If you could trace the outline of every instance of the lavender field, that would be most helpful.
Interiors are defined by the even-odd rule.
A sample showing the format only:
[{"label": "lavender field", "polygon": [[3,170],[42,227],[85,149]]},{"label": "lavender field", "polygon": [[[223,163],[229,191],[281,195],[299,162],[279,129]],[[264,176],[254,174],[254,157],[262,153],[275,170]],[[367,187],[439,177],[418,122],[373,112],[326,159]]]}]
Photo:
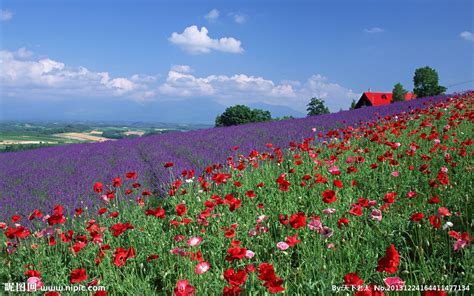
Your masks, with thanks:
[{"label": "lavender field", "polygon": [[305,118],[222,128],[217,128],[181,133],[172,133],[135,139],[110,142],[72,145],[39,149],[22,152],[5,153],[0,155],[0,221],[16,213],[28,213],[35,209],[51,209],[56,203],[61,203],[69,213],[80,207],[92,207],[97,196],[92,194],[93,182],[115,178],[119,172],[136,171],[140,177],[138,181],[145,185],[145,189],[159,191],[161,185],[169,180],[169,170],[163,167],[164,162],[173,162],[174,166],[171,171],[178,175],[183,169],[195,169],[198,174],[206,167],[215,163],[224,163],[229,155],[242,154],[246,155],[253,149],[264,149],[265,143],[272,143],[275,147],[288,148],[290,141],[300,141],[304,138],[324,135],[326,130],[350,125],[355,126],[385,116],[419,108],[429,103],[445,100],[448,95],[391,104],[386,106],[361,109]]}]

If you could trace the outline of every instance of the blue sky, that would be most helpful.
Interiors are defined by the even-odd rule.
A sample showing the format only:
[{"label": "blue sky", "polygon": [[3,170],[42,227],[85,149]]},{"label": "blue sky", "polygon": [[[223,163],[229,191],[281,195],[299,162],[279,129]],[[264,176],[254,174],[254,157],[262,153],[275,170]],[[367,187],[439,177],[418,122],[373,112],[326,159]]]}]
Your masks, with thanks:
[{"label": "blue sky", "polygon": [[[146,108],[149,104],[172,101],[184,101],[186,105],[211,103],[227,106],[239,103],[281,105],[303,112],[310,97],[317,96],[324,98],[332,111],[347,109],[351,100],[370,87],[374,91],[390,91],[397,81],[411,91],[413,72],[418,67],[428,65],[438,70],[441,84],[447,86],[473,79],[473,1],[270,1],[115,1],[5,1],[1,0],[1,95],[3,104],[18,112],[23,109],[28,113],[35,104],[54,104],[59,101],[66,110],[68,105],[87,110],[93,101],[104,103],[125,102]],[[474,82],[448,88],[448,92],[474,88]],[[3,117],[14,117],[10,112],[4,111]],[[45,114],[51,119],[55,114]]]}]

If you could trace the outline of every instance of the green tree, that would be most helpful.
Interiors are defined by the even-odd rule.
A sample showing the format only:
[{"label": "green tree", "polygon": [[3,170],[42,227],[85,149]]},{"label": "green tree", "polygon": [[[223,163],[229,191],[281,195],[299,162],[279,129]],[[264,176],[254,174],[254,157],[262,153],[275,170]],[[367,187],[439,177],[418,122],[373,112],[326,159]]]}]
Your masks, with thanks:
[{"label": "green tree", "polygon": [[400,83],[396,83],[398,84],[395,84],[393,89],[392,92],[392,103],[401,101],[405,101],[405,97],[407,93],[408,92],[404,89],[402,84]]},{"label": "green tree", "polygon": [[308,116],[326,114],[330,113],[329,109],[328,108],[325,104],[325,102],[324,100],[313,97],[310,101],[307,106]]},{"label": "green tree", "polygon": [[216,127],[237,125],[254,122],[261,122],[271,120],[271,112],[258,109],[251,109],[244,105],[236,105],[227,108],[222,114],[216,117],[215,124]]},{"label": "green tree", "polygon": [[438,95],[443,93],[446,91],[446,87],[440,86],[438,81],[439,79],[437,71],[427,66],[425,67],[416,69],[413,80],[414,84],[414,93],[418,98]]},{"label": "green tree", "polygon": [[357,102],[354,98],[351,103],[350,109],[348,110],[352,110],[355,109]]}]

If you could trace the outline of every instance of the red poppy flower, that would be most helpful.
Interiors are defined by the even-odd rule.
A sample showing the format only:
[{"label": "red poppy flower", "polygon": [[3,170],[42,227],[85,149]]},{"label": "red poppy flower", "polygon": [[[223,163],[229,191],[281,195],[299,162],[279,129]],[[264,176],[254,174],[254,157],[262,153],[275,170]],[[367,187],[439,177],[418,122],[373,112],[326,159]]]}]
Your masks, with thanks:
[{"label": "red poppy flower", "polygon": [[174,163],[172,162],[166,162],[164,165],[165,168],[173,167],[174,165]]},{"label": "red poppy flower", "polygon": [[362,216],[362,211],[363,213],[362,207],[358,205],[353,206],[350,210],[349,213],[356,216]]},{"label": "red poppy flower", "polygon": [[75,216],[79,216],[83,213],[83,209],[81,208],[77,208],[75,211],[74,217]]},{"label": "red poppy flower", "polygon": [[232,268],[230,268],[225,271],[223,275],[225,280],[227,281],[229,285],[234,286],[238,286],[242,285],[246,282],[247,276],[247,274],[245,270],[238,270],[237,272]]},{"label": "red poppy flower", "polygon": [[230,228],[228,229],[224,232],[224,236],[227,238],[231,238],[235,237],[236,233],[235,234],[235,230],[234,228]]},{"label": "red poppy flower", "polygon": [[323,202],[328,203],[332,203],[336,201],[337,200],[336,197],[335,192],[332,190],[327,190],[323,192],[322,191],[323,201]]},{"label": "red poppy flower", "polygon": [[343,184],[342,181],[338,180],[333,180],[334,187],[335,186],[339,188],[343,188]]},{"label": "red poppy flower", "polygon": [[127,180],[132,179],[136,179],[137,177],[137,173],[135,172],[127,172],[126,174],[126,178]]},{"label": "red poppy flower", "polygon": [[306,217],[304,212],[298,212],[297,214],[293,214],[290,219],[290,225],[295,229],[301,228],[306,226]]},{"label": "red poppy flower", "polygon": [[424,218],[424,214],[420,212],[419,213],[415,213],[411,215],[410,220],[413,221],[420,221]]},{"label": "red poppy flower", "polygon": [[439,229],[441,226],[441,221],[439,217],[434,215],[433,215],[428,218],[430,223],[435,229]]},{"label": "red poppy flower", "polygon": [[187,213],[187,209],[185,205],[183,204],[179,204],[175,207],[176,213],[179,216],[183,216]]},{"label": "red poppy flower", "polygon": [[100,182],[96,182],[93,187],[94,192],[99,193],[101,193],[103,190],[103,184]]},{"label": "red poppy flower", "polygon": [[390,192],[386,194],[385,195],[383,199],[386,203],[390,204],[395,202],[395,198],[397,195],[398,194],[394,192]]},{"label": "red poppy flower", "polygon": [[270,293],[276,293],[285,291],[285,289],[281,285],[284,283],[283,280],[276,275],[274,269],[272,265],[267,263],[262,263],[259,267],[259,274],[258,279],[264,281],[263,285],[267,288]]},{"label": "red poppy flower", "polygon": [[24,272],[24,275],[28,277],[36,277],[40,278],[40,272],[36,270],[28,270]]},{"label": "red poppy flower", "polygon": [[115,177],[117,178],[114,178],[112,182],[114,187],[118,187],[122,185],[122,181],[120,177]]},{"label": "red poppy flower", "polygon": [[284,215],[280,214],[279,220],[281,224],[286,225],[289,223],[288,215]]},{"label": "red poppy flower", "polygon": [[289,246],[294,246],[302,241],[300,240],[299,240],[295,237],[297,236],[296,234],[292,236],[287,236],[287,237],[286,241]]},{"label": "red poppy flower", "polygon": [[358,202],[357,204],[363,207],[368,207],[369,205],[369,200],[365,198],[360,198],[359,197]]},{"label": "red poppy flower", "polygon": [[166,213],[165,210],[160,207],[155,208],[157,209],[149,209],[145,211],[145,215],[148,216],[154,216],[163,219],[166,217]]},{"label": "red poppy flower", "polygon": [[57,213],[52,215],[46,220],[48,221],[49,225],[62,224],[66,222],[66,219],[63,214],[59,214]]},{"label": "red poppy flower", "polygon": [[120,267],[124,266],[126,262],[129,258],[133,258],[136,256],[135,249],[132,247],[131,247],[126,250],[122,248],[116,248],[116,250],[114,253],[114,264],[119,267]]},{"label": "red poppy flower", "polygon": [[235,260],[240,260],[244,258],[246,254],[247,250],[246,248],[234,247],[233,248],[229,248],[227,252],[228,254],[225,259],[231,262]]},{"label": "red poppy flower", "polygon": [[81,268],[82,269],[76,269],[71,271],[70,276],[70,282],[73,283],[78,283],[83,281],[87,279],[86,270]]},{"label": "red poppy flower", "polygon": [[250,190],[246,192],[245,195],[246,196],[249,198],[254,198],[256,195],[254,191],[252,190]]},{"label": "red poppy flower", "polygon": [[353,273],[349,273],[344,276],[344,285],[349,286],[359,286],[364,284],[364,280],[360,279],[356,272]]},{"label": "red poppy flower", "polygon": [[37,209],[35,209],[30,215],[28,218],[29,221],[30,219],[30,221],[34,219],[35,218],[41,218],[43,215],[43,213]]},{"label": "red poppy flower", "polygon": [[436,196],[432,197],[431,199],[429,199],[428,203],[431,204],[440,203],[441,201],[439,197],[440,196]]},{"label": "red poppy flower", "polygon": [[350,222],[347,218],[343,217],[341,218],[337,221],[337,223],[339,228],[340,228],[344,225],[350,224],[348,223]]},{"label": "red poppy flower", "polygon": [[400,258],[398,251],[395,248],[393,244],[391,244],[389,248],[386,251],[386,255],[383,257],[378,261],[378,265],[376,269],[376,271],[381,272],[386,272],[390,274],[395,273],[398,269]]},{"label": "red poppy flower", "polygon": [[159,258],[160,257],[156,254],[153,254],[148,256],[147,261],[150,262]]},{"label": "red poppy flower", "polygon": [[186,280],[179,280],[176,284],[176,286],[174,290],[174,296],[192,296],[196,295],[194,293],[196,289]]},{"label": "red poppy flower", "polygon": [[110,228],[110,232],[116,237],[117,237],[128,229],[134,229],[134,226],[132,225],[128,222],[124,223],[119,223],[115,224]]}]

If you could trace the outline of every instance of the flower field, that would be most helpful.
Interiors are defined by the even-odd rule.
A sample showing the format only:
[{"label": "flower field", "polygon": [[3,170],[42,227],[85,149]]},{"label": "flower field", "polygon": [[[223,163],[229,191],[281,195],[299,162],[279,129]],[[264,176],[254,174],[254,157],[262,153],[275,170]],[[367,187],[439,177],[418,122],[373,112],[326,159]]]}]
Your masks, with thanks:
[{"label": "flower field", "polygon": [[[180,172],[185,169],[193,169],[199,173],[205,168],[216,163],[224,163],[228,155],[247,154],[254,149],[264,149],[266,143],[273,143],[274,147],[288,148],[291,141],[298,142],[307,137],[325,135],[331,129],[344,127],[349,125],[356,126],[363,122],[372,121],[384,116],[412,110],[423,107],[428,103],[444,100],[446,96],[431,97],[374,108],[367,108],[299,119],[204,130],[182,133],[173,133],[121,141],[53,147],[20,152],[0,154],[0,220],[9,218],[13,214],[30,212],[37,208],[50,209],[57,203],[62,203],[67,214],[73,214],[75,208],[93,207],[95,198],[90,192],[90,188],[96,180],[111,180],[123,172],[132,170],[138,173],[139,181],[150,186],[150,190],[157,195],[161,193],[161,183],[169,181],[169,172],[161,164],[168,162],[174,162],[174,171]],[[317,128],[316,135],[311,129]]]},{"label": "flower field", "polygon": [[69,295],[64,291],[46,291],[48,286],[82,285],[87,287],[104,286],[106,291],[86,291],[85,295],[259,295],[278,293],[292,295],[469,295],[472,291],[472,199],[473,185],[472,160],[473,153],[474,91],[458,95],[419,99],[378,108],[369,108],[304,119],[208,130],[107,143],[79,145],[0,155],[0,190],[2,221],[0,279],[2,283],[28,283],[32,295]]}]

